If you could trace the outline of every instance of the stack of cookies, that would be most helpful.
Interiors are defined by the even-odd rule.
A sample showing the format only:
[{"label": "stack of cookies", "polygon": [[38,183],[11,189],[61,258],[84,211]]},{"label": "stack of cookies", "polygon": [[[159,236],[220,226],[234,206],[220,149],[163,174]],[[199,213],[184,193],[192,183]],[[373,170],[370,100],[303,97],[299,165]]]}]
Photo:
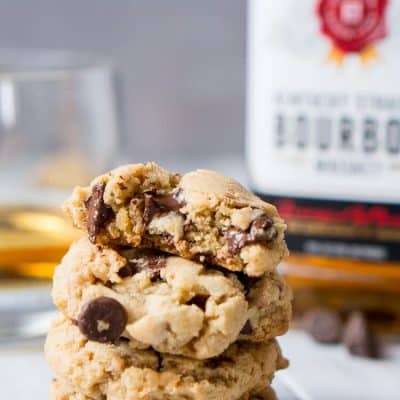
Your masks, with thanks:
[{"label": "stack of cookies", "polygon": [[52,326],[46,342],[46,355],[57,377],[52,384],[52,400],[246,400],[271,398],[269,386],[276,371],[288,365],[274,337],[287,332],[291,311],[291,296],[287,285],[275,269],[287,252],[284,236],[285,226],[273,206],[262,201],[234,181],[212,171],[199,170],[182,175],[170,173],[154,163],[123,166],[95,179],[89,187],[77,187],[64,206],[74,225],[87,232],[87,236],[73,244],[56,270],[54,277],[53,298],[61,313]]}]

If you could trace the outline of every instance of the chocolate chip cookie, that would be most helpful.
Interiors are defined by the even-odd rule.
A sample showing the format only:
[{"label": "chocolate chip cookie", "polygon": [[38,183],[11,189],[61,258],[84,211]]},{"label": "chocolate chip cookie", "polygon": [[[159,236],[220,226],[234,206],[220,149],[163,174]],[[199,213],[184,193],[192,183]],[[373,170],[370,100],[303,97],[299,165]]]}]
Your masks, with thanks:
[{"label": "chocolate chip cookie", "polygon": [[75,323],[86,338],[93,341],[113,343],[122,336],[131,340],[131,345],[140,348],[151,347],[160,352],[183,355],[198,359],[205,359],[219,355],[232,343],[238,339],[252,341],[265,341],[286,332],[291,314],[291,295],[287,285],[275,271],[258,278],[252,278],[242,273],[236,273],[152,250],[129,248],[114,249],[92,244],[85,237],[72,246],[54,273],[53,298],[56,306]]},{"label": "chocolate chip cookie", "polygon": [[[75,391],[68,386],[68,384],[58,379],[54,379],[51,386],[51,391],[50,400],[91,400],[92,398]],[[237,400],[277,400],[276,396],[272,388],[268,387],[263,390],[245,394]],[[167,400],[169,398],[163,398]]]},{"label": "chocolate chip cookie", "polygon": [[237,182],[215,172],[204,170],[199,170],[182,175],[170,173],[154,163],[125,165],[97,178],[87,187],[77,187],[70,198],[64,203],[64,209],[77,227],[87,231],[92,243],[111,245],[128,245],[136,247],[149,247],[172,253],[187,258],[221,266],[231,271],[241,271],[250,276],[259,276],[274,269],[287,252],[284,236],[285,226],[275,207],[263,201],[248,191]]},{"label": "chocolate chip cookie", "polygon": [[[113,343],[102,343],[88,340],[71,321],[60,315],[54,322],[48,336],[45,347],[48,362],[58,377],[63,381],[70,392],[74,392],[72,399],[81,400],[88,398],[95,400],[237,400],[251,392],[255,392],[270,384],[276,370],[286,367],[287,362],[281,355],[279,347],[275,340],[257,344],[238,342],[232,345],[220,356],[209,360],[195,360],[179,356],[163,354],[150,350],[141,350],[130,347],[130,341],[121,339]],[[69,397],[57,397],[57,385],[53,392],[53,398],[64,399]]]}]

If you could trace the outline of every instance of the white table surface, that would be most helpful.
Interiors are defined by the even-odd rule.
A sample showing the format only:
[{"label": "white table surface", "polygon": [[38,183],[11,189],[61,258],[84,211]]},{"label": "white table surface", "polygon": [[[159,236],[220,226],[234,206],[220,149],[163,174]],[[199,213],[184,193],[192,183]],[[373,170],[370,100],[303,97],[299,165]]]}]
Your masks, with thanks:
[{"label": "white table surface", "polygon": [[[393,400],[400,399],[400,346],[395,346],[388,348],[388,357],[384,360],[368,360],[348,355],[344,348],[340,346],[326,346],[318,345],[302,332],[292,331],[280,339],[284,354],[290,359],[291,365],[287,370],[278,372],[275,385],[281,400],[333,400],[337,399],[354,400]],[[35,343],[20,345],[1,345],[0,350],[0,374],[1,392],[0,399],[9,400],[39,400],[48,398],[48,389],[52,374],[48,368],[42,351],[43,341],[36,341]]]}]

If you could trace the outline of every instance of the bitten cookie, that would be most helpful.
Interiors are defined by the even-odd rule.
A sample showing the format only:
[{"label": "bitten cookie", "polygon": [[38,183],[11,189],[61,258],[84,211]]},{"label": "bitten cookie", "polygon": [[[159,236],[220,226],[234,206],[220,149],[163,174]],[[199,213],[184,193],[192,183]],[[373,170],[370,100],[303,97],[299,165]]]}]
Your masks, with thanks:
[{"label": "bitten cookie", "polygon": [[199,170],[182,175],[169,173],[154,163],[125,165],[97,178],[87,187],[77,187],[70,198],[64,203],[64,209],[78,228],[88,231],[91,242],[112,245],[125,245],[151,247],[179,255],[183,257],[219,265],[233,271],[242,271],[250,276],[259,276],[268,271],[272,271],[287,253],[287,249],[284,239],[285,224],[279,216],[275,207],[263,201],[248,191],[237,182],[215,172],[204,170]]},{"label": "bitten cookie", "polygon": [[232,343],[238,339],[254,341],[264,341],[286,332],[291,315],[291,296],[287,285],[277,273],[273,272],[260,278],[251,278],[242,273],[232,273],[223,269],[218,269],[175,256],[141,249],[122,249],[118,251],[90,243],[87,239],[81,239],[72,246],[54,273],[53,298],[56,306],[68,317],[75,322],[88,339],[103,342],[112,342],[123,336],[133,341],[132,345],[143,348],[151,346],[158,351],[201,359],[211,358],[220,354]]},{"label": "bitten cookie", "polygon": [[94,400],[164,400],[236,400],[252,391],[261,390],[272,381],[275,371],[287,366],[287,362],[281,355],[279,347],[275,340],[258,344],[252,344],[244,342],[233,344],[220,356],[210,360],[195,360],[178,356],[162,354],[149,350],[132,349],[124,339],[112,344],[89,341],[81,334],[79,329],[63,316],[59,316],[54,322],[47,338],[45,350],[48,361],[58,378],[65,382],[68,388],[76,393],[80,393]]},{"label": "bitten cookie", "polygon": [[[58,379],[54,379],[51,385],[51,391],[50,400],[91,400],[92,398],[75,391],[68,386],[68,384]],[[275,393],[271,387],[269,387],[264,390],[246,394],[241,397],[237,400],[277,400]]]}]

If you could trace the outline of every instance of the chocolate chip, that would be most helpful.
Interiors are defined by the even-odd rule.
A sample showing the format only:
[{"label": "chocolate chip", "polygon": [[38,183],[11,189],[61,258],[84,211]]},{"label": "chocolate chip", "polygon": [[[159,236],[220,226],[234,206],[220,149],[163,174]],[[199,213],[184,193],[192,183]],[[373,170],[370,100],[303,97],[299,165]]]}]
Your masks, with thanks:
[{"label": "chocolate chip", "polygon": [[206,295],[197,294],[186,304],[191,305],[195,305],[204,311],[205,311],[206,307],[206,303],[209,297],[210,296]]},{"label": "chocolate chip", "polygon": [[261,215],[252,222],[250,229],[250,239],[256,242],[268,242],[275,238],[277,233],[275,229],[270,229],[273,228],[273,221],[266,215]]},{"label": "chocolate chip", "polygon": [[302,324],[304,328],[316,341],[327,344],[338,343],[340,342],[342,335],[342,322],[338,313],[331,310],[325,309],[316,309],[308,312],[304,317]]},{"label": "chocolate chip", "polygon": [[260,279],[261,278],[255,277],[251,277],[246,274],[242,272],[237,272],[236,275],[239,280],[242,284],[244,288],[245,292],[246,296],[252,288]]},{"label": "chocolate chip", "polygon": [[123,306],[115,299],[107,297],[100,297],[86,303],[83,307],[77,319],[78,326],[82,334],[89,340],[105,343],[106,342],[113,342],[118,339],[124,330],[127,322],[127,315]]},{"label": "chocolate chip", "polygon": [[159,279],[160,271],[167,266],[166,260],[166,256],[162,255],[152,255],[148,254],[137,258],[127,260],[127,264],[119,270],[119,275],[122,279],[133,275],[140,272],[145,271],[149,274],[151,279]]},{"label": "chocolate chip", "polygon": [[128,277],[133,276],[135,272],[131,266],[129,262],[127,264],[118,271],[118,275],[122,278],[124,278]]},{"label": "chocolate chip", "polygon": [[213,358],[206,360],[204,364],[206,368],[215,369],[221,367],[222,364],[225,363],[231,363],[234,361],[230,358],[225,356],[218,356],[220,357]]},{"label": "chocolate chip", "polygon": [[171,211],[178,212],[179,210],[185,203],[182,190],[180,189],[174,191],[169,194],[159,194],[151,192],[144,193],[144,204],[143,219],[147,224],[154,216],[162,213]]},{"label": "chocolate chip", "polygon": [[359,311],[355,311],[350,314],[344,330],[343,338],[343,342],[346,346],[351,354],[364,357],[375,358],[379,358],[381,355],[377,340],[364,314]]},{"label": "chocolate chip", "polygon": [[254,220],[247,231],[243,231],[239,229],[235,228],[231,228],[225,231],[224,235],[227,241],[229,250],[233,254],[237,253],[241,249],[246,245],[254,243],[268,243],[275,239],[277,235],[277,231],[273,225],[273,221],[266,215],[261,215]]},{"label": "chocolate chip", "polygon": [[84,203],[87,210],[87,224],[89,235],[89,240],[94,243],[99,232],[105,225],[112,215],[112,209],[104,203],[103,197],[105,189],[106,184],[103,182],[97,184],[92,188],[92,192],[88,199]]},{"label": "chocolate chip", "polygon": [[247,320],[239,334],[248,335],[252,334],[253,330],[253,328],[249,320]]},{"label": "chocolate chip", "polygon": [[159,352],[155,351],[155,353],[157,357],[157,366],[156,368],[157,372],[160,372],[162,368],[162,362],[163,360],[161,354]]}]

